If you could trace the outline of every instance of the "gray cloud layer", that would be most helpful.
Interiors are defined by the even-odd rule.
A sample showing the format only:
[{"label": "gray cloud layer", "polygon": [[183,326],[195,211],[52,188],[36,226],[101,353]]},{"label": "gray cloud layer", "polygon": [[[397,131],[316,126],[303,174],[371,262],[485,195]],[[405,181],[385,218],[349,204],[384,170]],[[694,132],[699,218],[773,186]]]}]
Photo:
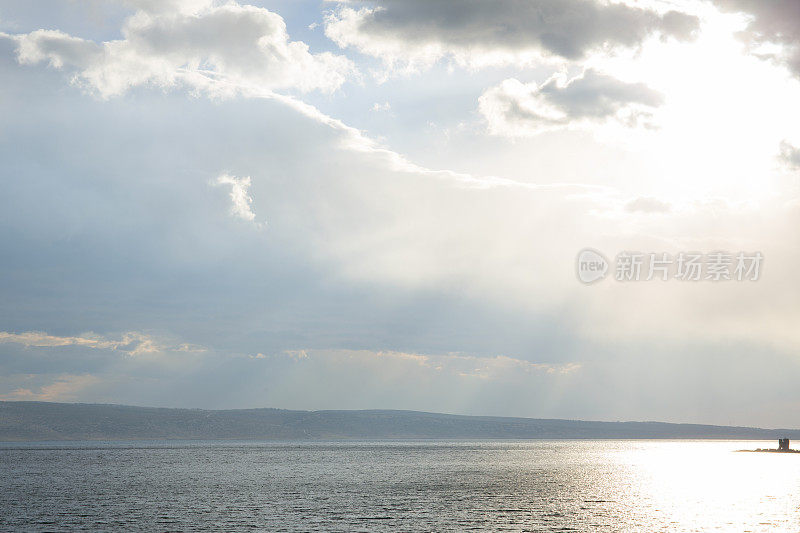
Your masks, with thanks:
[{"label": "gray cloud layer", "polygon": [[394,56],[492,53],[496,52],[516,54],[520,52],[535,51],[572,60],[580,59],[591,51],[603,47],[635,47],[654,32],[686,40],[699,25],[695,17],[674,11],[661,15],[653,11],[620,4],[607,4],[592,0],[497,0],[489,2],[480,0],[385,0],[376,4],[378,8],[364,7],[357,10],[350,7],[354,1],[328,17],[326,33],[342,46],[354,46],[366,53],[390,59]]},{"label": "gray cloud layer", "polygon": [[755,47],[768,43],[782,44],[785,48],[781,53],[775,54],[771,53],[763,54],[784,64],[796,75],[800,77],[800,3],[796,0],[715,0],[715,4],[722,10],[728,12],[743,12],[753,16],[742,36],[749,45]]},{"label": "gray cloud layer", "polygon": [[664,99],[661,94],[642,83],[628,83],[591,69],[576,78],[567,81],[561,76],[554,76],[542,84],[524,84],[514,79],[507,80],[498,86],[487,90],[480,98],[480,110],[489,123],[490,130],[496,134],[512,136],[529,134],[582,122],[601,122],[611,118],[617,118],[631,125],[636,124],[642,116],[643,109],[660,106]]}]

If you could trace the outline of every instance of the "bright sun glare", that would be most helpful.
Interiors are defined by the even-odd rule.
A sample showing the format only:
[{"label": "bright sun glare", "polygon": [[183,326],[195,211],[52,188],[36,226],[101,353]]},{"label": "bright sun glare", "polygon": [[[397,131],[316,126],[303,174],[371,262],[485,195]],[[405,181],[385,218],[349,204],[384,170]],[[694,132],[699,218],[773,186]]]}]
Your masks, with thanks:
[{"label": "bright sun glare", "polygon": [[781,67],[751,54],[737,36],[747,25],[745,16],[721,14],[712,8],[701,9],[702,27],[694,41],[686,43],[664,40],[653,40],[640,51],[616,57],[595,57],[594,64],[627,81],[645,83],[665,95],[665,104],[654,113],[655,129],[647,133],[626,131],[614,126],[612,135],[624,136],[624,143],[651,160],[652,175],[642,177],[639,186],[654,187],[651,192],[678,202],[718,196],[733,201],[759,201],[775,196],[775,176],[782,172],[777,162],[778,148],[782,140],[800,137],[800,100],[796,97],[800,84]]}]

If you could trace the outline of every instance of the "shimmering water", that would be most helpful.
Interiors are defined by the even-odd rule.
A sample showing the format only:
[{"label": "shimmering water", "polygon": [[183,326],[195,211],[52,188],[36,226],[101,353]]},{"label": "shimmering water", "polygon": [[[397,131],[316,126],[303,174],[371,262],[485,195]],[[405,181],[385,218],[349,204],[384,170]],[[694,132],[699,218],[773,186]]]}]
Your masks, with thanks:
[{"label": "shimmering water", "polygon": [[143,530],[396,531],[453,531],[476,530],[532,531],[767,531],[800,529],[800,455],[734,453],[737,449],[773,446],[765,442],[653,441],[532,441],[524,442],[396,442],[310,443],[172,442],[142,443],[0,444],[0,530]]}]

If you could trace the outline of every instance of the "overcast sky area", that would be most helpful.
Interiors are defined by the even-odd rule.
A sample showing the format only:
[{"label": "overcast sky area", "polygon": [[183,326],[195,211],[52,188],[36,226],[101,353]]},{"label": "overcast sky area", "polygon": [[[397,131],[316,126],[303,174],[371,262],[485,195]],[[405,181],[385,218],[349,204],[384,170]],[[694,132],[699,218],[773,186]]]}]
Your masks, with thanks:
[{"label": "overcast sky area", "polygon": [[[368,1],[252,0],[0,0],[0,399],[117,403],[163,407],[334,409],[392,408],[454,413],[607,420],[650,420],[800,428],[800,4],[794,1],[628,0],[400,0]],[[576,279],[576,255],[589,246],[613,260],[620,252],[760,252],[764,258],[758,281],[616,281],[613,276],[588,286]]]}]

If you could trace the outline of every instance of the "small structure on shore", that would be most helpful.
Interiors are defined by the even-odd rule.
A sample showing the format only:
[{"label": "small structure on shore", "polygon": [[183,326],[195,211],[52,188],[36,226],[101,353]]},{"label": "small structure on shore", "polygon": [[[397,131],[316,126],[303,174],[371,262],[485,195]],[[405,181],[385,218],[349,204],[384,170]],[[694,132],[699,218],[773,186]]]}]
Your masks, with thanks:
[{"label": "small structure on shore", "polygon": [[764,452],[787,453],[800,453],[800,450],[793,450],[789,448],[790,442],[790,438],[778,438],[778,449],[763,449],[759,448],[755,450],[738,450],[744,452]]}]

